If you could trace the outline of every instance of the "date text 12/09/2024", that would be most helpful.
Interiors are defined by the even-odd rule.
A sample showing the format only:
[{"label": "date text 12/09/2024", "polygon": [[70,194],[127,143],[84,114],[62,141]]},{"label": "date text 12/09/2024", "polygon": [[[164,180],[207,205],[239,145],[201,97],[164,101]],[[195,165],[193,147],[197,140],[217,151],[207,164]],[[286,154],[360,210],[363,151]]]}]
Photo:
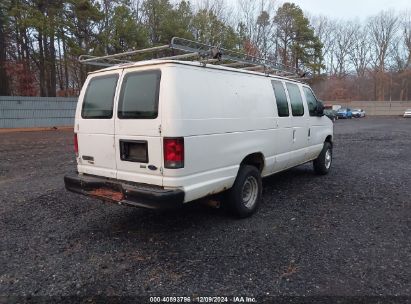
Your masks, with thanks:
[{"label": "date text 12/09/2024", "polygon": [[232,297],[209,297],[195,296],[193,297],[150,297],[150,303],[257,303],[256,299],[253,297],[236,296]]}]

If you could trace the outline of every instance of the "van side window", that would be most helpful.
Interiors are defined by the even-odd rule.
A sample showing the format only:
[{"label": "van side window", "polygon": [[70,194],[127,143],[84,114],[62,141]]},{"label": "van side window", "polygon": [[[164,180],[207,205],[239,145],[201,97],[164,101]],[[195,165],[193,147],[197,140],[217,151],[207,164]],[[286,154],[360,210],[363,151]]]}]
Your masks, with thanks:
[{"label": "van side window", "polygon": [[286,83],[286,86],[289,94],[291,105],[292,111],[292,115],[295,116],[303,116],[304,114],[304,107],[302,98],[301,93],[298,86],[295,84],[290,83]]},{"label": "van side window", "polygon": [[288,103],[284,87],[281,81],[272,81],[272,84],[276,99],[277,106],[278,112],[279,117],[288,117],[289,115],[289,110]]},{"label": "van side window", "polygon": [[315,114],[315,110],[317,106],[317,100],[316,98],[310,89],[306,87],[303,87],[303,88],[308,105],[309,112],[310,116],[316,116]]},{"label": "van side window", "polygon": [[159,92],[161,73],[158,69],[153,71],[149,71],[130,73],[125,75],[122,86],[121,91],[118,109],[118,117],[122,119],[154,119],[158,117],[158,106]]},{"label": "van side window", "polygon": [[81,117],[85,119],[108,119],[112,118],[113,112],[113,105],[116,86],[117,86],[118,76],[117,74],[113,75],[110,75],[92,78],[89,82],[85,95],[82,107]]}]

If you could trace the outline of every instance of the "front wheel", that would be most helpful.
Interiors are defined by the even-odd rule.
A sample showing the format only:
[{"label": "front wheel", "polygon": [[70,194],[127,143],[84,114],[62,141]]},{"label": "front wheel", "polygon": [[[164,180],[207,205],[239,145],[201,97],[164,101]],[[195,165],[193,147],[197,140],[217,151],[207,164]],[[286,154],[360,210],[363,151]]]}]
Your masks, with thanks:
[{"label": "front wheel", "polygon": [[320,154],[317,159],[314,160],[313,163],[314,170],[317,174],[322,175],[326,175],[330,171],[332,162],[332,146],[329,142],[325,142],[322,150]]},{"label": "front wheel", "polygon": [[260,172],[257,168],[253,166],[245,165],[246,166],[241,166],[234,184],[232,188],[228,191],[228,205],[231,212],[236,216],[241,218],[245,218],[250,216],[255,213],[259,206],[261,200],[262,194],[262,181]]}]

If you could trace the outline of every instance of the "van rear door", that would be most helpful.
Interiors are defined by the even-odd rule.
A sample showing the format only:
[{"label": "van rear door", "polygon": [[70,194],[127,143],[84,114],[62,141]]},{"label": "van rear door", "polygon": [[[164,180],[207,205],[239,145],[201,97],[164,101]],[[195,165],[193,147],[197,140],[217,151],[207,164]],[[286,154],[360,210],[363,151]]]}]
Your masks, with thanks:
[{"label": "van rear door", "polygon": [[116,178],[115,146],[114,135],[114,102],[117,98],[117,85],[121,76],[121,70],[114,70],[101,73],[89,76],[80,95],[76,113],[75,132],[77,135],[79,153],[78,158],[78,172],[94,175],[112,178]]},{"label": "van rear door", "polygon": [[115,124],[115,134],[117,179],[162,186],[163,181],[162,176],[162,157],[161,122],[161,113],[159,103],[161,92],[160,87],[162,74],[160,69],[151,68],[142,70],[141,66],[140,68],[132,68],[124,70],[117,109]]}]

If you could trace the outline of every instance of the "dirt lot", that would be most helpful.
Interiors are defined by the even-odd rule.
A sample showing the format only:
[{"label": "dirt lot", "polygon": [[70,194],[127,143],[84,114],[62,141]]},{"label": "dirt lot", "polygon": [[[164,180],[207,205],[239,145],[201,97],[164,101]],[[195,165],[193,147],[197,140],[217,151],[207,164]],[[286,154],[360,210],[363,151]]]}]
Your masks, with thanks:
[{"label": "dirt lot", "polygon": [[221,212],[199,203],[178,211],[156,212],[112,205],[66,192],[63,185],[63,175],[75,169],[71,132],[61,131],[10,133],[0,135],[0,295],[166,295],[170,296],[215,295],[337,295],[341,296],[392,295],[411,296],[411,119],[389,118],[368,118],[359,120],[336,121],[333,171],[329,176],[317,177],[308,164],[264,180],[264,202],[258,214],[247,220],[236,220]]}]

